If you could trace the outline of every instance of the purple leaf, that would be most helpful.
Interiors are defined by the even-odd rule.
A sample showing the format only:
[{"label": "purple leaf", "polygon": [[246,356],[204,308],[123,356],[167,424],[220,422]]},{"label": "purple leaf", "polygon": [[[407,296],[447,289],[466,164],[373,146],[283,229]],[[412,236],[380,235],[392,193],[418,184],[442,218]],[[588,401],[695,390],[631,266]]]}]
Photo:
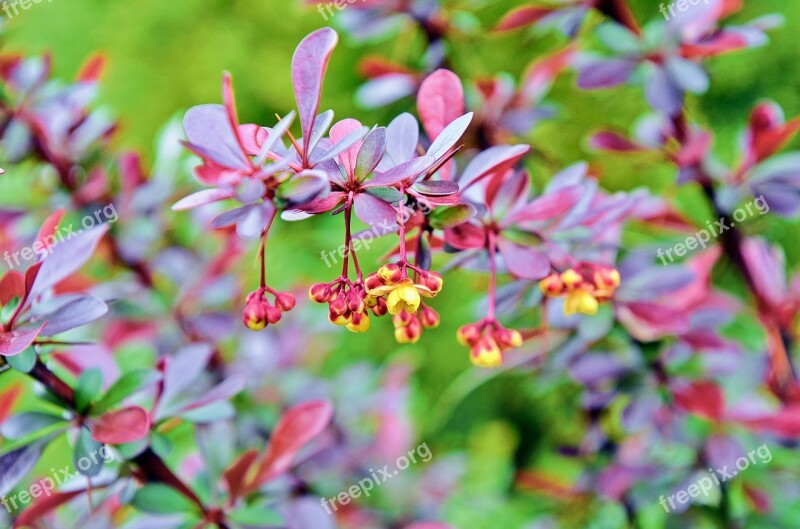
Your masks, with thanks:
[{"label": "purple leaf", "polygon": [[427,154],[437,159],[445,155],[461,138],[472,120],[473,113],[469,112],[451,122],[436,138],[428,149]]},{"label": "purple leaf", "polygon": [[285,199],[288,203],[288,207],[292,207],[309,202],[321,197],[324,192],[328,190],[330,186],[327,175],[323,171],[307,170],[296,175],[280,186],[281,197]]},{"label": "purple leaf", "polygon": [[416,119],[410,113],[403,113],[396,117],[387,127],[387,144],[386,148],[387,158],[395,165],[408,161],[415,157],[416,151],[419,141],[419,125]]},{"label": "purple leaf", "polygon": [[37,442],[11,451],[0,456],[0,496],[4,496],[9,492],[23,479],[27,477],[39,459],[45,446],[45,442]]},{"label": "purple leaf", "polygon": [[307,156],[312,139],[312,131],[321,96],[323,78],[332,52],[338,41],[338,34],[332,28],[323,28],[306,36],[296,49],[292,59],[292,78],[304,139],[304,155]]},{"label": "purple leaf", "polygon": [[231,168],[240,168],[247,165],[247,161],[235,137],[225,109],[223,105],[210,104],[197,106],[188,110],[184,119],[184,129],[191,145],[204,153],[215,162],[220,165]]},{"label": "purple leaf", "polygon": [[94,296],[86,295],[71,300],[61,306],[55,311],[46,316],[46,323],[40,334],[43,336],[50,336],[82,326],[98,319],[108,312],[108,307],[102,300]]},{"label": "purple leaf", "polygon": [[213,188],[199,191],[185,197],[174,204],[171,209],[175,211],[188,210],[203,205],[234,197],[234,192],[230,190],[219,188]]},{"label": "purple leaf", "polygon": [[44,323],[37,328],[33,329],[6,331],[8,332],[0,332],[0,355],[5,356],[14,356],[24,351],[36,339],[44,325]]},{"label": "purple leaf", "polygon": [[524,156],[530,151],[529,145],[498,145],[481,152],[470,162],[464,170],[459,180],[462,189],[465,189],[487,175],[506,170],[512,167]]},{"label": "purple leaf", "polygon": [[590,89],[607,88],[617,86],[627,81],[630,77],[637,64],[636,62],[624,59],[591,59],[579,67],[580,72],[578,80],[578,86],[583,89]]},{"label": "purple leaf", "polygon": [[550,261],[544,253],[533,248],[523,246],[510,241],[502,237],[497,239],[497,244],[501,254],[510,272],[514,275],[521,279],[536,280],[542,279],[550,273],[551,269]]},{"label": "purple leaf", "polygon": [[[364,187],[388,186],[400,183],[405,180],[412,179],[428,169],[432,166],[435,160],[429,156],[422,156],[402,163],[382,173],[378,173],[371,179],[364,183]],[[456,191],[458,190],[458,186],[456,186]]]},{"label": "purple leaf", "polygon": [[48,288],[52,287],[78,270],[91,258],[100,240],[109,228],[109,224],[104,224],[80,233],[53,246],[50,254],[44,259],[37,275],[29,291],[29,299],[34,298]]},{"label": "purple leaf", "polygon": [[234,375],[219,384],[210,390],[203,393],[201,397],[190,404],[182,407],[178,414],[203,407],[219,401],[227,400],[239,393],[246,387],[245,378],[239,375]]},{"label": "purple leaf", "polygon": [[386,128],[380,127],[373,130],[367,135],[359,149],[354,170],[354,177],[357,182],[362,182],[372,173],[379,163],[384,154],[386,146]]},{"label": "purple leaf", "polygon": [[397,212],[392,206],[381,200],[365,193],[359,193],[354,197],[355,212],[357,217],[368,225],[374,226],[378,225],[382,226],[388,224],[392,225],[396,222],[397,216]]},{"label": "purple leaf", "polygon": [[646,98],[652,107],[673,116],[680,112],[683,102],[683,93],[680,88],[673,84],[673,83],[662,68],[654,67],[647,76],[645,86],[645,92]]},{"label": "purple leaf", "polygon": [[437,196],[441,196],[450,195],[459,192],[459,186],[457,183],[450,181],[430,181],[426,181],[418,182],[413,185],[414,190],[424,195]]}]

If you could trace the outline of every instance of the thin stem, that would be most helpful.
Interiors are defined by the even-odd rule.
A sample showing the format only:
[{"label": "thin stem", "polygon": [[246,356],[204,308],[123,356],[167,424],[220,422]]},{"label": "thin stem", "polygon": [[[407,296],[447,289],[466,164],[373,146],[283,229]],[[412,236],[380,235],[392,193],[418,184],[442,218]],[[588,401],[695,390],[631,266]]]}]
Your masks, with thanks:
[{"label": "thin stem", "polygon": [[349,258],[351,253],[353,253],[351,231],[352,210],[353,202],[353,192],[351,191],[348,195],[346,206],[344,211],[345,217],[345,246],[347,250],[345,253],[343,260],[342,277],[348,278],[349,274]]},{"label": "thin stem", "polygon": [[488,233],[488,239],[487,243],[489,255],[490,273],[489,296],[489,306],[487,315],[487,319],[495,320],[496,296],[497,270],[496,263],[496,236],[495,232],[490,230]]}]

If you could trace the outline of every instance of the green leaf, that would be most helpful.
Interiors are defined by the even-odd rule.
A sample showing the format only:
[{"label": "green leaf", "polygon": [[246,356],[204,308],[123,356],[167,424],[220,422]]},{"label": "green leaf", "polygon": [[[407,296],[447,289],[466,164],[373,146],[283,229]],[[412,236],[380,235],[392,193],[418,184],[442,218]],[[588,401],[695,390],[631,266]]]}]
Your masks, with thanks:
[{"label": "green leaf", "polygon": [[177,491],[167,485],[161,484],[150,484],[144,486],[138,490],[131,501],[131,505],[142,511],[160,514],[183,513],[194,511],[198,508],[194,503]]},{"label": "green leaf", "polygon": [[444,207],[435,209],[429,216],[429,220],[432,227],[436,229],[444,229],[458,225],[466,221],[475,215],[476,211],[473,205],[466,204],[460,204],[452,206]]},{"label": "green leaf", "polygon": [[76,470],[83,475],[91,477],[98,475],[102,469],[105,462],[101,452],[103,445],[93,439],[90,430],[86,427],[82,427],[79,432],[73,454],[73,463]]},{"label": "green leaf", "polygon": [[41,430],[44,430],[55,424],[62,423],[66,420],[63,416],[59,416],[46,413],[36,412],[25,412],[13,416],[7,419],[0,428],[0,435],[11,440],[18,440]]},{"label": "green leaf", "polygon": [[24,351],[17,355],[5,357],[6,360],[9,365],[16,370],[27,374],[32,370],[36,362],[37,355],[33,347],[29,347]]},{"label": "green leaf", "polygon": [[152,370],[145,370],[143,369],[129,372],[119,378],[103,396],[103,397],[94,404],[92,408],[92,412],[97,414],[102,413],[121,401],[133,394],[145,388],[158,382],[161,378],[160,373]]},{"label": "green leaf", "polygon": [[396,203],[402,200],[404,195],[398,190],[390,187],[376,187],[372,188],[367,188],[366,193],[391,204]]},{"label": "green leaf", "polygon": [[102,384],[103,380],[101,371],[95,367],[84,371],[79,376],[75,389],[75,398],[76,406],[79,411],[83,411],[87,409],[92,401],[98,397],[102,388]]},{"label": "green leaf", "polygon": [[229,515],[230,520],[241,525],[258,527],[271,526],[283,526],[285,523],[281,515],[272,509],[259,505],[251,505],[238,509]]}]

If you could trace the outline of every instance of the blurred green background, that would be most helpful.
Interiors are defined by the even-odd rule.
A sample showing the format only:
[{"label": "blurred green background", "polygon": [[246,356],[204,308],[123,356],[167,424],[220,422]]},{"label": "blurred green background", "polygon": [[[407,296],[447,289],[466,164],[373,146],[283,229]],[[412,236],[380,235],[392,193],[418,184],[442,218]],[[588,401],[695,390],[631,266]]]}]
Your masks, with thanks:
[{"label": "blurred green background", "polygon": [[[220,78],[223,70],[233,72],[241,122],[274,123],[274,113],[285,114],[294,104],[290,81],[290,61],[296,44],[309,32],[326,24],[317,11],[292,0],[54,0],[34,5],[8,22],[5,50],[27,54],[53,53],[55,77],[70,80],[91,55],[102,51],[109,60],[102,84],[101,103],[120,119],[122,127],[115,141],[119,147],[140,150],[150,162],[155,135],[163,124],[195,104],[220,102]],[[451,420],[435,425],[439,446],[467,447],[475,456],[467,490],[484,489],[502,492],[510,476],[497,473],[499,464],[537,460],[537,466],[566,477],[578,471],[560,458],[546,455],[553,445],[582,437],[577,417],[565,417],[560,410],[576,408],[577,393],[552,392],[560,380],[534,381],[527,375],[506,374],[486,384],[455,408]],[[641,89],[629,88],[592,92],[577,91],[573,72],[560,77],[547,100],[559,107],[559,117],[538,127],[529,140],[536,148],[528,163],[538,183],[569,163],[588,158],[601,170],[603,185],[612,191],[645,185],[665,197],[675,197],[678,208],[702,224],[710,215],[699,192],[690,186],[679,190],[674,184],[674,169],[648,158],[599,156],[587,150],[585,140],[589,133],[606,124],[625,130],[646,110]],[[716,131],[715,150],[728,161],[752,106],[763,97],[776,100],[790,117],[800,114],[797,30],[800,19],[799,0],[750,0],[733,21],[745,21],[771,12],[783,13],[786,25],[770,32],[771,43],[767,46],[715,59],[710,63],[711,89],[703,98],[690,100],[691,113]],[[412,356],[420,366],[417,411],[423,428],[447,406],[439,399],[480,378],[469,364],[468,353],[453,339],[458,326],[476,319],[477,303],[464,303],[485,290],[485,278],[464,272],[448,274],[444,292],[432,304],[444,315],[442,327],[428,331],[416,347],[396,348],[388,319],[372,323],[377,328],[365,336],[336,333],[338,344],[328,367],[331,371],[361,359],[380,361],[396,354]],[[363,80],[355,73],[359,59],[374,53],[415,67],[425,46],[420,36],[408,31],[387,41],[356,45],[344,34],[328,72],[321,107],[334,108],[338,117],[355,117],[366,123],[386,124],[398,111],[413,110],[413,102],[407,99],[382,110],[369,111],[356,107],[352,96]],[[518,75],[535,57],[566,44],[562,38],[552,35],[543,37],[523,32],[494,36],[475,30],[454,32],[453,69],[465,79],[506,71]],[[277,288],[332,279],[338,272],[325,266],[318,254],[341,245],[340,220],[316,219],[301,225],[280,225],[271,244],[286,250],[269,254]],[[525,2],[468,0],[444,3],[449,9],[460,10],[467,26],[490,28],[508,9]],[[514,507],[494,503],[488,495],[482,519],[472,518],[464,528],[514,526]],[[791,263],[800,260],[800,247],[796,244],[797,222],[758,220],[785,247]],[[641,22],[660,17],[657,0],[635,0],[632,4]],[[385,240],[361,262],[374,264],[390,244]],[[525,511],[552,508],[545,503],[533,505],[523,497],[518,508]],[[531,316],[521,315],[509,325],[532,326]],[[256,247],[243,259],[243,269],[249,269]],[[614,511],[605,520],[612,520],[621,513]],[[645,234],[631,233],[639,241]]]}]

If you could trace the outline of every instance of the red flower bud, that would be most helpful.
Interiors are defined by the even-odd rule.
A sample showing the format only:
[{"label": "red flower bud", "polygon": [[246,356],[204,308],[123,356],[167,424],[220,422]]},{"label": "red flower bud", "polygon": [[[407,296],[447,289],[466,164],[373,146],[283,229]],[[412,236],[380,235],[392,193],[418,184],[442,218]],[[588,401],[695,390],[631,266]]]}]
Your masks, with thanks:
[{"label": "red flower bud", "polygon": [[540,290],[547,296],[561,296],[564,292],[564,284],[559,273],[553,272],[539,282]]},{"label": "red flower bud", "polygon": [[502,350],[507,350],[519,347],[522,345],[523,341],[522,335],[517,330],[500,327],[491,334]]},{"label": "red flower bud", "polygon": [[331,296],[331,290],[328,284],[324,283],[318,283],[311,286],[309,290],[309,296],[312,301],[319,303],[325,303],[329,301]]},{"label": "red flower bud", "polygon": [[279,322],[282,316],[281,310],[278,307],[270,305],[266,305],[266,313],[268,322],[272,324]]},{"label": "red flower bud", "polygon": [[245,326],[253,331],[257,331],[265,328],[269,322],[269,318],[267,310],[269,306],[261,295],[253,296],[257,291],[247,296],[247,303],[242,314],[242,320]]},{"label": "red flower bud", "polygon": [[359,313],[364,311],[365,306],[365,302],[363,298],[355,291],[351,290],[346,297],[347,305],[349,309],[353,312]]},{"label": "red flower bud", "polygon": [[400,266],[394,263],[393,263],[382,266],[377,272],[377,274],[385,283],[392,284],[397,283],[403,279],[402,274],[402,270]]},{"label": "red flower bud", "polygon": [[337,316],[343,315],[348,309],[347,301],[344,296],[339,296],[332,300],[329,304],[329,308],[331,313]]},{"label": "red flower bud", "polygon": [[382,286],[385,284],[381,277],[377,273],[373,273],[368,275],[365,281],[365,286],[367,291],[373,290]]},{"label": "red flower bud", "polygon": [[388,307],[384,298],[376,298],[376,304],[371,308],[374,315],[379,317],[385,315],[388,311]]},{"label": "red flower bud", "polygon": [[291,294],[287,292],[281,292],[276,295],[275,304],[277,308],[284,312],[292,310],[295,307],[296,303],[295,297]]},{"label": "red flower bud", "polygon": [[457,336],[458,341],[463,345],[470,347],[473,347],[481,337],[482,327],[479,323],[473,323],[462,326],[459,330]]},{"label": "red flower bud", "polygon": [[440,322],[440,318],[438,313],[430,307],[424,305],[420,307],[419,314],[419,318],[422,325],[426,328],[434,328],[438,326]]},{"label": "red flower bud", "polygon": [[443,284],[443,278],[438,273],[434,272],[426,271],[422,271],[419,276],[420,284],[426,287],[434,294],[436,294],[442,290]]}]

